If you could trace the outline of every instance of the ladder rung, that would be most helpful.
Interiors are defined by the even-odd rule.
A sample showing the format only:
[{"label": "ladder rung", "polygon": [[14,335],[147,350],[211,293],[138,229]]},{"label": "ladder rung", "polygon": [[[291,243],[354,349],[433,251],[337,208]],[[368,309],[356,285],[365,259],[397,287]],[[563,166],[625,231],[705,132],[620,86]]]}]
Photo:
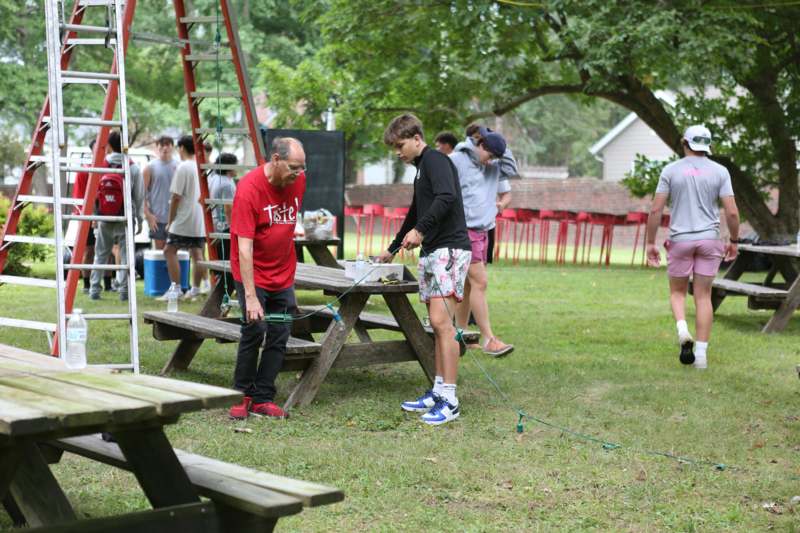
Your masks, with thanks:
[{"label": "ladder rung", "polygon": [[[115,120],[107,120],[90,117],[72,117],[67,116],[63,117],[63,124],[81,125],[88,126],[98,126],[121,127],[123,122]],[[42,121],[49,121],[51,117],[44,117]]]},{"label": "ladder rung", "polygon": [[88,33],[100,33],[105,34],[114,33],[114,29],[104,26],[92,26],[88,25],[68,24],[62,24],[61,27],[62,30],[77,32]]},{"label": "ladder rung", "polygon": [[80,7],[105,6],[112,6],[115,4],[114,0],[79,0]]},{"label": "ladder rung", "polygon": [[98,38],[71,38],[66,40],[66,46],[116,46],[116,38],[107,39],[109,40]]},{"label": "ladder rung", "polygon": [[185,60],[191,62],[208,62],[217,61],[217,58],[221,61],[232,61],[232,56],[225,54],[220,54],[219,58],[216,53],[197,53],[195,54],[189,54],[185,56]]},{"label": "ladder rung", "polygon": [[213,233],[209,233],[209,238],[213,240],[230,240],[230,234],[228,233],[221,233],[211,232]]},{"label": "ladder rung", "polygon": [[[185,24],[206,23],[217,23],[217,16],[187,16],[180,18],[180,22]],[[222,19],[219,20],[222,21]]]},{"label": "ladder rung", "polygon": [[200,165],[201,169],[206,170],[241,170],[248,171],[253,169],[254,167],[250,165],[219,164],[206,163]]},{"label": "ladder rung", "polygon": [[[46,163],[50,163],[52,159],[50,155],[32,155],[29,159],[30,162]],[[59,163],[65,163],[69,162],[68,158],[59,157]],[[49,117],[44,117],[42,122],[49,122]]]},{"label": "ladder rung", "polygon": [[[246,128],[223,128],[221,132],[222,134],[231,135],[248,135],[250,131]],[[200,134],[211,134],[216,133],[216,128],[195,128],[195,133]]]},{"label": "ladder rung", "polygon": [[125,216],[115,216],[93,215],[63,215],[62,218],[64,220],[92,221],[105,222],[124,222],[127,220]]},{"label": "ladder rung", "polygon": [[119,78],[118,74],[114,73],[105,73],[78,71],[66,71],[62,71],[62,81],[65,83],[72,83],[65,80],[72,78],[86,80],[104,80],[109,81],[114,80],[118,80]]},{"label": "ladder rung", "polygon": [[190,97],[195,99],[204,98],[215,98],[218,96],[221,98],[241,98],[241,93],[234,91],[220,91],[218,95],[216,91],[198,91],[196,92],[191,92]]},{"label": "ladder rung", "polygon": [[[56,200],[51,196],[18,195],[17,198],[17,202],[22,203],[31,203],[54,204]],[[84,202],[84,199],[70,198],[61,198],[60,203],[64,205],[69,205],[82,206]]]},{"label": "ladder rung", "polygon": [[5,235],[4,240],[6,242],[10,242],[25,243],[45,245],[55,246],[55,239],[51,238],[34,236],[16,235]]},{"label": "ladder rung", "polygon": [[103,270],[112,271],[127,270],[129,265],[122,264],[118,265],[108,264],[101,265],[89,264],[84,264],[74,263],[72,264],[65,264],[63,268],[70,270]]},{"label": "ladder rung", "polygon": [[124,169],[120,168],[92,167],[85,167],[77,165],[68,165],[60,167],[60,171],[69,172],[83,172],[101,174],[123,174],[125,173]]},{"label": "ladder rung", "polygon": [[220,199],[206,198],[204,202],[208,205],[232,205],[234,200],[230,199]]},{"label": "ladder rung", "polygon": [[[87,314],[82,313],[82,317],[87,320],[131,320],[131,314],[127,313],[119,313],[115,314],[111,313]],[[65,315],[67,319],[71,318],[72,314],[68,313]]]},{"label": "ladder rung", "polygon": [[13,327],[38,330],[51,332],[55,332],[57,328],[56,323],[47,323],[43,322],[19,319],[0,317],[0,326]]},{"label": "ladder rung", "polygon": [[27,286],[47,288],[56,288],[57,286],[55,280],[6,275],[0,275],[0,284],[20,285]]}]

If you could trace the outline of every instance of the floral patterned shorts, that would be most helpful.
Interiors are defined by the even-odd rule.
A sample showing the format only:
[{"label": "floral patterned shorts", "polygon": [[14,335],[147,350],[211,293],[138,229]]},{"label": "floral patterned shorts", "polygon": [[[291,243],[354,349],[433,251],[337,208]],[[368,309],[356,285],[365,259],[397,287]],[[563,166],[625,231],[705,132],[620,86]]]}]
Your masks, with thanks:
[{"label": "floral patterned shorts", "polygon": [[467,250],[444,248],[440,248],[427,255],[420,258],[418,266],[419,290],[421,301],[427,303],[432,298],[441,298],[453,296],[460,302],[464,296],[464,287],[471,258],[471,252]]}]

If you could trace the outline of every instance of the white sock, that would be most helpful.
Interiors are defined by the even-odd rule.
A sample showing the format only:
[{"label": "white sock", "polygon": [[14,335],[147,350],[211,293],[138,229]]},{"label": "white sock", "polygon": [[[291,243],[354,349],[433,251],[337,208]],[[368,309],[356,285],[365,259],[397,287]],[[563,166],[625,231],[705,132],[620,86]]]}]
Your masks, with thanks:
[{"label": "white sock", "polygon": [[708,342],[699,342],[699,341],[695,343],[694,351],[696,359],[705,359],[706,357]]},{"label": "white sock", "polygon": [[685,320],[678,320],[676,323],[678,333],[679,337],[685,337],[690,336],[687,323]]},{"label": "white sock", "polygon": [[444,382],[443,377],[439,375],[435,376],[433,390],[434,394],[440,395],[441,396],[443,392],[443,388]]},{"label": "white sock", "polygon": [[443,390],[441,395],[448,401],[451,405],[456,406],[458,405],[458,401],[456,395],[456,384],[443,384]]}]

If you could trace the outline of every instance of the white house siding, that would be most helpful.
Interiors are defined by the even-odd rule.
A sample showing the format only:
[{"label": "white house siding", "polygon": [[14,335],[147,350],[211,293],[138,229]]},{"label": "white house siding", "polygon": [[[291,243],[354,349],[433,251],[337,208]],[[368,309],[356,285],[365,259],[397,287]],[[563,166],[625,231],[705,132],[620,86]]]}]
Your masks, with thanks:
[{"label": "white house siding", "polygon": [[661,160],[669,158],[673,152],[643,121],[637,118],[622,132],[602,149],[601,154],[603,161],[603,179],[610,181],[619,181],[623,179],[626,173],[630,172],[637,153],[642,154],[653,160]]}]

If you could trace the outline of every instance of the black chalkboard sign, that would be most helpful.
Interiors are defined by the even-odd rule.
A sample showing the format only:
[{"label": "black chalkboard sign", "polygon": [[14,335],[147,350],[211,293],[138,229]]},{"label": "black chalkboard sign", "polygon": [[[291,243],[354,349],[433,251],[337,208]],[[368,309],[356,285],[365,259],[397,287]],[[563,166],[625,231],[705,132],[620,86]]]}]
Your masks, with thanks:
[{"label": "black chalkboard sign", "polygon": [[345,150],[344,133],[339,131],[300,130],[290,129],[262,129],[265,147],[268,153],[275,137],[293,137],[302,141],[306,155],[306,190],[301,211],[307,211],[325,208],[338,218],[338,236],[342,244],[338,249],[339,258],[343,258],[344,242],[344,180]]}]

